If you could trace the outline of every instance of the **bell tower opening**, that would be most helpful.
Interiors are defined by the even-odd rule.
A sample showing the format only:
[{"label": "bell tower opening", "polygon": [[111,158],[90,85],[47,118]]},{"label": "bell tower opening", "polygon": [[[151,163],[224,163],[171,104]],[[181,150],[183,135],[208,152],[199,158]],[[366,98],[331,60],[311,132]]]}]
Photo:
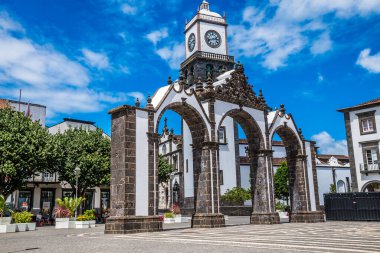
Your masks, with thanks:
[{"label": "bell tower opening", "polygon": [[205,0],[203,0],[198,9],[198,11],[192,19],[185,25],[185,40],[186,60],[181,65],[181,71],[187,74],[186,78],[187,88],[191,88],[199,78],[203,81],[206,81],[209,74],[215,82],[218,76],[222,73],[233,69],[234,65],[234,57],[228,55],[227,26],[226,17],[210,10],[210,4]]}]

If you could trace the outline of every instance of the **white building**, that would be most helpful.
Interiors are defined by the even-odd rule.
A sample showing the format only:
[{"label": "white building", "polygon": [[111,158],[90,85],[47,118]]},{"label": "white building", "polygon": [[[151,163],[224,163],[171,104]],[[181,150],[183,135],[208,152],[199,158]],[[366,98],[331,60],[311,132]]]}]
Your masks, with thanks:
[{"label": "white building", "polygon": [[337,111],[344,113],[346,132],[352,179],[352,187],[353,191],[357,191],[380,192],[379,148],[380,135],[378,128],[380,125],[380,98],[357,105],[339,110]]},{"label": "white building", "polygon": [[5,99],[0,99],[0,108],[9,107],[13,109],[11,110],[23,112],[27,115],[34,121],[39,121],[40,125],[44,127],[45,127],[46,119],[46,106],[41,105],[37,104],[23,102],[21,101],[17,101]]}]

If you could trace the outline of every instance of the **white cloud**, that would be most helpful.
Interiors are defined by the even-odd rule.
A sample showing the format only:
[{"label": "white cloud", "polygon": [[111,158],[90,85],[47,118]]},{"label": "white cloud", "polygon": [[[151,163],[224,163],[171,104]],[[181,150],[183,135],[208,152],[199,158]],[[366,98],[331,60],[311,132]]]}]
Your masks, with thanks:
[{"label": "white cloud", "polygon": [[325,154],[343,155],[347,155],[348,154],[347,147],[347,141],[345,140],[335,140],[330,134],[325,131],[324,131],[320,133],[312,136],[311,139],[315,141],[316,141],[318,147],[320,147],[320,153]]},{"label": "white cloud", "polygon": [[332,42],[331,40],[328,32],[324,32],[316,41],[314,41],[310,49],[312,53],[313,54],[315,55],[322,54],[332,49]]},{"label": "white cloud", "polygon": [[168,28],[165,27],[165,28],[158,30],[152,32],[146,35],[146,38],[149,40],[156,46],[158,42],[162,40],[163,39],[168,37]]},{"label": "white cloud", "polygon": [[85,48],[81,50],[85,58],[87,64],[98,69],[105,69],[109,67],[109,60],[106,54],[102,53],[97,53],[88,49]]},{"label": "white cloud", "polygon": [[127,3],[125,3],[121,5],[121,9],[124,14],[131,15],[135,15],[137,12],[137,8]]},{"label": "white cloud", "polygon": [[163,60],[167,61],[171,69],[179,69],[180,65],[180,64],[184,59],[185,54],[184,45],[185,44],[181,43],[174,42],[169,46],[158,49],[156,52]]},{"label": "white cloud", "polygon": [[262,59],[262,65],[268,69],[275,70],[286,65],[290,56],[297,54],[306,48],[314,55],[322,54],[332,49],[332,42],[330,37],[331,27],[324,23],[324,17],[329,15],[329,18],[342,19],[347,19],[355,16],[366,17],[371,15],[380,13],[380,5],[378,0],[337,0],[333,1],[327,0],[271,0],[269,4],[263,8],[259,10],[251,6],[245,7],[241,24],[231,26],[231,39],[230,48],[232,53],[237,56],[254,57],[258,57]]},{"label": "white cloud", "polygon": [[375,73],[380,73],[380,52],[371,56],[371,54],[370,56],[371,50],[368,48],[361,51],[357,60],[356,64],[366,69],[370,72]]},{"label": "white cloud", "polygon": [[[52,45],[42,44],[37,43],[24,36],[24,29],[21,24],[11,19],[8,14],[4,12],[0,12],[0,92],[1,96],[17,99],[20,88],[22,92],[23,100],[46,105],[49,117],[53,117],[58,113],[67,113],[96,112],[102,110],[113,103],[125,102],[136,95],[123,93],[113,94],[95,89],[91,84],[91,79],[88,69],[55,49]],[[98,67],[102,67],[106,66],[107,61],[95,57],[93,63]]]}]

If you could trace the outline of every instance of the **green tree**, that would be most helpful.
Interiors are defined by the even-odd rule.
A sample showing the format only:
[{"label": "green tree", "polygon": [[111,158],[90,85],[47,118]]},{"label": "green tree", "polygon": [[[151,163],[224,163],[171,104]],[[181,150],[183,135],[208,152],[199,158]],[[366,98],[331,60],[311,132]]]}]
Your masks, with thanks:
[{"label": "green tree", "polygon": [[158,168],[158,181],[159,183],[163,183],[167,182],[170,178],[170,174],[172,173],[172,167],[165,158],[161,155],[159,155]]},{"label": "green tree", "polygon": [[76,187],[76,177],[74,171],[76,167],[80,167],[80,175],[78,179],[78,196],[84,196],[86,190],[103,184],[109,184],[110,176],[110,152],[111,148],[109,138],[105,137],[100,129],[93,131],[88,131],[84,129],[73,128],[61,133],[57,133],[54,137],[59,146],[59,156],[58,161],[59,165],[57,171],[59,174],[59,180],[68,182],[75,193]]},{"label": "green tree", "polygon": [[55,156],[56,145],[49,134],[46,128],[44,128],[37,122],[33,122],[29,117],[25,117],[24,113],[13,111],[9,108],[0,109],[0,194],[4,195],[5,199],[14,191],[21,188],[26,184],[27,180],[38,172],[53,171],[56,169]]},{"label": "green tree", "polygon": [[283,161],[278,168],[274,177],[275,195],[276,198],[282,200],[286,201],[287,205],[289,204],[289,180],[288,167],[286,161]]},{"label": "green tree", "polygon": [[239,187],[235,187],[230,190],[230,189],[227,190],[225,194],[221,196],[221,199],[224,201],[228,201],[233,202],[237,204],[242,204],[245,202],[243,201],[250,200],[251,198],[251,191],[250,189],[246,189]]},{"label": "green tree", "polygon": [[330,190],[329,188],[331,194],[332,193],[336,193],[337,192],[336,187],[336,185],[334,184],[330,184]]}]

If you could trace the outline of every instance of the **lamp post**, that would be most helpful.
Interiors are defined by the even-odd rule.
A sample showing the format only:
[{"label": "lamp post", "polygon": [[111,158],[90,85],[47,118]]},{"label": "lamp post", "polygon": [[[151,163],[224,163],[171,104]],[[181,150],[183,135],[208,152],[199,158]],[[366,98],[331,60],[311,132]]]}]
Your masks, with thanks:
[{"label": "lamp post", "polygon": [[[76,199],[78,199],[78,180],[80,175],[80,171],[81,171],[79,167],[77,166],[74,170],[74,172],[76,180]],[[77,218],[77,210],[76,208],[75,214],[75,218]]]}]

